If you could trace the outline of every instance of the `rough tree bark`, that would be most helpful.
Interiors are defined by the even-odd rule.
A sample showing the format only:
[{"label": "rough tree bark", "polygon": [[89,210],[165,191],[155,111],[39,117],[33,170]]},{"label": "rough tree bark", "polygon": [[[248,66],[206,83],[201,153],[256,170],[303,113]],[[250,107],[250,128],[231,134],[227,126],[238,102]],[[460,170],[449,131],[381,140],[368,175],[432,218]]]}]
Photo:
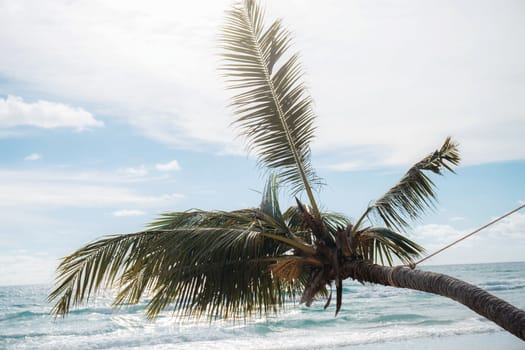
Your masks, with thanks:
[{"label": "rough tree bark", "polygon": [[468,307],[475,312],[494,322],[514,335],[525,341],[525,311],[520,309],[476,286],[444,274],[411,269],[406,267],[388,267],[369,263],[362,261],[345,262],[339,271],[341,278],[351,278],[363,282],[369,282],[382,285],[417,290],[440,295],[450,298]]}]

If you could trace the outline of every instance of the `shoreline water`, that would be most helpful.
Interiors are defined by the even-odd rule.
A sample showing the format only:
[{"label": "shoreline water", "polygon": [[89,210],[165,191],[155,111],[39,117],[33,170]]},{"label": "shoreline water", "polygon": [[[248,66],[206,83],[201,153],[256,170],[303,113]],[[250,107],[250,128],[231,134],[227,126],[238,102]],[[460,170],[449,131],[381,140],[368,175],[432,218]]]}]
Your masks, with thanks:
[{"label": "shoreline water", "polygon": [[[155,321],[148,321],[143,314],[147,301],[127,308],[111,309],[111,295],[102,295],[92,302],[72,311],[65,319],[55,319],[49,314],[51,306],[46,300],[51,286],[20,286],[0,287],[0,349],[18,350],[25,349],[54,350],[60,349],[151,350],[217,349],[223,350],[248,348],[252,349],[299,350],[309,349],[360,350],[444,349],[509,350],[525,349],[525,343],[462,305],[443,297],[405,289],[368,285],[348,281],[344,284],[343,307],[336,318],[332,309],[324,310],[322,300],[309,307],[292,305],[280,315],[238,324],[226,321],[198,321],[180,322],[173,318],[170,311],[165,312]],[[449,274],[478,285],[483,288],[520,308],[525,308],[525,262],[427,267],[434,271]]]},{"label": "shoreline water", "polygon": [[[479,350],[521,350],[525,349],[525,342],[510,334],[502,331],[488,333],[455,335],[435,337],[419,337],[411,339],[384,341],[380,341],[364,344],[350,344],[337,346],[329,345],[329,340],[326,345],[302,346],[287,346],[283,347],[281,343],[263,348],[269,350],[416,350],[420,349],[429,350],[468,350],[472,349]],[[136,345],[138,346],[130,345],[126,350],[166,350],[205,349],[230,350],[250,348],[251,349],[261,349],[256,341],[249,345],[245,344],[206,342],[201,343],[183,344]],[[319,339],[323,338],[321,333]]]},{"label": "shoreline water", "polygon": [[525,349],[525,342],[519,339],[510,333],[502,331],[488,333],[455,335],[451,336],[418,338],[408,340],[396,341],[392,341],[381,343],[356,345],[338,348],[338,350],[413,350],[417,349],[434,350],[466,350],[470,349],[481,350],[521,350]]}]

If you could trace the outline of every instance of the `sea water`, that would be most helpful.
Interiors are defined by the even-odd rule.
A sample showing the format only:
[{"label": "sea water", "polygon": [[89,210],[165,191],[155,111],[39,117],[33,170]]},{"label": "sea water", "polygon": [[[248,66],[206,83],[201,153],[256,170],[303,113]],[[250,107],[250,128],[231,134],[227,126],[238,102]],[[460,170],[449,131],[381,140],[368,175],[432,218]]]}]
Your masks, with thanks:
[{"label": "sea water", "polygon": [[[147,320],[144,316],[144,303],[121,309],[111,309],[111,299],[107,296],[99,297],[94,301],[74,310],[64,319],[54,319],[50,314],[51,305],[45,301],[51,287],[46,285],[0,287],[0,349],[223,349],[335,349],[362,348],[368,344],[388,344],[406,340],[437,338],[444,339],[450,336],[498,334],[501,330],[498,326],[459,304],[446,298],[416,291],[367,284],[363,285],[347,279],[344,283],[343,306],[338,316],[334,317],[334,307],[323,310],[324,300],[319,300],[310,307],[291,304],[280,315],[245,322],[178,320],[167,311],[154,321]],[[420,268],[447,274],[477,285],[518,307],[525,309],[525,262],[468,265],[426,266]]]}]

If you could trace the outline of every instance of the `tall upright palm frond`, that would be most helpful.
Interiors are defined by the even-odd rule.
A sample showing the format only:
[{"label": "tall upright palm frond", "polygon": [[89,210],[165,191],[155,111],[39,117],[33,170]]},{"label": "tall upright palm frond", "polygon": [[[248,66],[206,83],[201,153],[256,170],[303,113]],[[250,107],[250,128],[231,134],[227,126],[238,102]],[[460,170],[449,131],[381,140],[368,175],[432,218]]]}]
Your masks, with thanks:
[{"label": "tall upright palm frond", "polygon": [[250,149],[257,155],[262,166],[277,171],[281,182],[290,185],[294,193],[305,190],[315,217],[319,219],[319,210],[313,194],[313,187],[321,183],[310,164],[310,142],[314,137],[314,116],[311,99],[301,79],[302,73],[297,54],[287,55],[291,40],[289,34],[282,26],[279,20],[272,23],[268,28],[264,28],[264,15],[254,0],[247,0],[238,4],[226,15],[228,21],[222,31],[221,46],[225,51],[222,55],[225,61],[221,68],[230,89],[238,90],[231,103],[238,118],[235,123],[246,138]]}]

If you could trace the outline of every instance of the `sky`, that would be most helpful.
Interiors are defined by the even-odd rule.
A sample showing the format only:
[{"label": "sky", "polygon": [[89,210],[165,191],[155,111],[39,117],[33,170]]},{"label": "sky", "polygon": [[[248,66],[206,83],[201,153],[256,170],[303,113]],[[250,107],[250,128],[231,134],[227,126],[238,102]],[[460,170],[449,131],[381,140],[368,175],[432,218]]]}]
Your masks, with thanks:
[{"label": "sky", "polygon": [[[217,69],[220,64],[218,35],[231,1],[182,2],[176,1],[0,0],[0,257],[0,285],[51,283],[60,258],[103,235],[140,231],[160,213],[190,209],[227,210],[258,206],[266,175],[230,124],[235,119],[228,105],[229,94]],[[293,34],[293,49],[300,52],[307,85],[314,101],[316,137],[312,145],[312,164],[327,184],[317,193],[322,209],[344,213],[354,219],[395,183],[411,165],[440,146],[448,134],[461,145],[462,162],[456,173],[435,178],[439,201],[435,209],[414,223],[406,234],[431,252],[525,202],[525,3],[517,0],[296,1],[262,0],[268,22],[279,17]],[[525,209],[469,239],[430,260],[428,264],[481,263],[525,260]],[[284,191],[283,202],[292,204]]]}]

